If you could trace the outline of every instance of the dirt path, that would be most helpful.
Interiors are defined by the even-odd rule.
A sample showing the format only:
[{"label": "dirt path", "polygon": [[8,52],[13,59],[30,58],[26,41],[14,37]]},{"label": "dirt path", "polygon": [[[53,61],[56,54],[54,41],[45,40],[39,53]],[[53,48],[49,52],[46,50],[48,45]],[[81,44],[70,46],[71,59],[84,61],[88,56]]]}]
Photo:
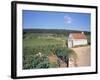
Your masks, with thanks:
[{"label": "dirt path", "polygon": [[56,55],[52,54],[48,56],[50,62],[53,63],[57,63],[58,57]]},{"label": "dirt path", "polygon": [[76,53],[78,58],[77,61],[77,66],[90,66],[91,64],[90,65],[91,61],[90,63],[91,59],[91,53],[90,55],[91,51],[90,53],[91,49],[90,51],[90,46],[83,46],[85,47],[80,47],[72,48],[72,51],[73,49]]},{"label": "dirt path", "polygon": [[53,63],[57,63],[58,59],[60,63],[60,65],[59,67],[66,67],[67,64],[64,62],[59,58],[55,55],[53,54],[52,54],[48,56],[50,62]]}]

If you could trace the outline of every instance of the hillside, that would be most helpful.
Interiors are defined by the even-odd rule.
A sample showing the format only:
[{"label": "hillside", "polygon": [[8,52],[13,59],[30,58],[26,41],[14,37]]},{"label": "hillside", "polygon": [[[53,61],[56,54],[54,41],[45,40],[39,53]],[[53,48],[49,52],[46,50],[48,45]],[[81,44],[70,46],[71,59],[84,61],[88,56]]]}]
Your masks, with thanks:
[{"label": "hillside", "polygon": [[45,33],[58,34],[62,34],[68,36],[70,32],[71,33],[76,33],[83,32],[87,35],[89,35],[91,33],[87,31],[80,31],[72,30],[60,29],[23,29],[23,33],[25,34],[26,33]]}]

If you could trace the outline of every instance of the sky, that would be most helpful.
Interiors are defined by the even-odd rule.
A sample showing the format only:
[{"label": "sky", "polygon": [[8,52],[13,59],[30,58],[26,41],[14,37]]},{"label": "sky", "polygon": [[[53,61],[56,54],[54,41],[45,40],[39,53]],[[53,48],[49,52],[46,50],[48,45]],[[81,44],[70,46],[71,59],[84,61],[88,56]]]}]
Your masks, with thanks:
[{"label": "sky", "polygon": [[90,31],[91,21],[91,14],[89,13],[80,13],[76,12],[78,13],[72,12],[61,12],[41,11],[27,10],[23,10],[22,15],[22,25],[24,29],[60,29],[73,30],[86,31]]}]

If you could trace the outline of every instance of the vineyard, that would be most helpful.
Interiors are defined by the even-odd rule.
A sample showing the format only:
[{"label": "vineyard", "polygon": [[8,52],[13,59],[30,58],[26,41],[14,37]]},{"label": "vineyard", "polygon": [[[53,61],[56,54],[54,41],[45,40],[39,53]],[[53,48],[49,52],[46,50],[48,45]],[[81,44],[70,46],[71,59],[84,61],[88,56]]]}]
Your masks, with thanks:
[{"label": "vineyard", "polygon": [[[62,61],[65,65],[65,67],[69,67],[69,59],[72,55],[73,56],[76,58],[77,55],[76,55],[74,51],[68,48],[67,47],[67,36],[66,36],[63,34],[42,33],[38,33],[34,32],[36,33],[29,32],[31,33],[27,33],[23,34],[23,69],[32,69],[47,68],[56,68],[61,67]],[[52,55],[53,57],[50,56]],[[54,60],[53,58],[54,56]]]}]

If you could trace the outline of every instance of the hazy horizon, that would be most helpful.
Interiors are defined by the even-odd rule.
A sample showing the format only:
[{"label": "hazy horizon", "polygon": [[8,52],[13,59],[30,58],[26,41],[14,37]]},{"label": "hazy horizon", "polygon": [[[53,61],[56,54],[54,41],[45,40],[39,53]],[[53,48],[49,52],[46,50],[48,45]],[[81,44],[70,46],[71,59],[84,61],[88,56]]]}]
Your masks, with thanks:
[{"label": "hazy horizon", "polygon": [[42,28],[23,28],[25,31],[25,29],[29,29],[30,31],[30,29],[35,30],[65,30],[69,31],[67,30],[71,31],[75,31],[86,32],[92,32],[90,31],[77,30],[65,29],[50,29],[44,28],[46,29]]}]

